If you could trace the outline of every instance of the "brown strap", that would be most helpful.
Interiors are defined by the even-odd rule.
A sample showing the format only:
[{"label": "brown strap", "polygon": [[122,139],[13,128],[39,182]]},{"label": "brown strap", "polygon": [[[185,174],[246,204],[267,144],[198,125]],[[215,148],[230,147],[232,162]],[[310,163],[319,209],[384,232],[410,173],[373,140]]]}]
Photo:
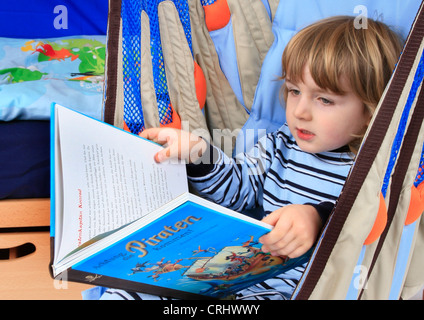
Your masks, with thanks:
[{"label": "brown strap", "polygon": [[113,125],[114,123],[116,100],[118,69],[118,60],[119,38],[120,30],[121,8],[121,0],[109,0],[108,30],[107,53],[108,51],[106,65],[107,65],[106,76],[105,101],[104,106],[104,120],[105,122]]}]

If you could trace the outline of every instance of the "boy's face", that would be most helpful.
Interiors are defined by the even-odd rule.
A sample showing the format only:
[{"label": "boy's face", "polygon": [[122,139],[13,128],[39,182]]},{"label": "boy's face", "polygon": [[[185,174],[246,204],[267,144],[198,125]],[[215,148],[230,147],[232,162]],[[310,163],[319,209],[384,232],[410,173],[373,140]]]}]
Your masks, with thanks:
[{"label": "boy's face", "polygon": [[344,95],[338,95],[329,90],[325,90],[317,86],[311,75],[307,66],[303,70],[303,81],[298,83],[291,82],[289,75],[286,80],[286,84],[288,93],[286,104],[286,120],[290,130],[296,140],[299,147],[304,151],[311,153],[316,153],[335,150],[348,144],[364,132],[370,120],[370,114],[366,112],[363,102],[350,89],[346,80],[341,79],[345,93]]}]

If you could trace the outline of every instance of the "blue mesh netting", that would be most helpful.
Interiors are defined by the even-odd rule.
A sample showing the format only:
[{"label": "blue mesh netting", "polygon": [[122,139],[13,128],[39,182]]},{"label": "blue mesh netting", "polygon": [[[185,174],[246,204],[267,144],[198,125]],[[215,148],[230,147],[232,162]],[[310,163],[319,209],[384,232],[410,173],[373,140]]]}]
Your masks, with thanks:
[{"label": "blue mesh netting", "polygon": [[200,1],[203,7],[204,6],[210,5],[216,2],[218,0],[200,0]]},{"label": "blue mesh netting", "polygon": [[422,150],[421,157],[417,174],[416,178],[414,182],[414,186],[417,187],[424,181],[424,145]]},{"label": "blue mesh netting", "polygon": [[[138,134],[144,129],[144,120],[142,106],[140,96],[140,80],[142,76],[140,68],[140,41],[141,37],[140,16],[142,11],[145,11],[149,17],[150,25],[151,50],[154,82],[158,107],[159,118],[160,124],[168,124],[172,122],[172,109],[168,92],[160,34],[157,8],[160,2],[165,0],[123,0],[122,5],[121,13],[123,28],[123,62],[124,92],[124,120],[131,132]],[[173,0],[178,11],[181,23],[183,27],[190,50],[192,50],[189,10],[187,0]]]},{"label": "blue mesh netting", "polygon": [[[144,122],[140,97],[140,56],[138,48],[140,47],[140,19],[141,5],[139,1],[122,1],[122,7],[121,11],[123,35],[122,45],[123,47],[123,72],[124,108],[124,120],[132,133],[139,133],[144,126]],[[132,15],[132,12],[139,13]]]}]

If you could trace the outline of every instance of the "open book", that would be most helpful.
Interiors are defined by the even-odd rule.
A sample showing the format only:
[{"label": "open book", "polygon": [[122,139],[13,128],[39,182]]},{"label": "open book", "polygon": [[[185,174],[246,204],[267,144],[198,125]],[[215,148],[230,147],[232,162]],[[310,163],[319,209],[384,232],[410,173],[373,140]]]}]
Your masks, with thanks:
[{"label": "open book", "polygon": [[172,163],[157,164],[154,160],[154,155],[162,146],[61,106],[54,104],[52,108],[52,159],[51,231],[52,243],[52,275],[59,278],[134,291],[181,298],[207,297],[221,298],[275,275],[306,261],[306,257],[295,259],[271,256],[261,252],[258,238],[271,230],[270,226],[189,193],[185,165]]}]

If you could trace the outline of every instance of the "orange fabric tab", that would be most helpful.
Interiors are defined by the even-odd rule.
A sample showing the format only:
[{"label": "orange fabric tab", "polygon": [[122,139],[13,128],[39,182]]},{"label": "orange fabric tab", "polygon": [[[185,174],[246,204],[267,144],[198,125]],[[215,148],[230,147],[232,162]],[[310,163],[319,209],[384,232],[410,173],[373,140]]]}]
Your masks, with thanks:
[{"label": "orange fabric tab", "polygon": [[212,31],[220,29],[224,27],[229,23],[231,15],[228,5],[227,0],[218,0],[214,3],[209,5],[203,6],[205,14],[205,22],[207,27],[209,31]]},{"label": "orange fabric tab", "polygon": [[410,202],[407,216],[405,221],[405,225],[409,225],[416,221],[421,215],[424,211],[424,182],[417,186],[419,187],[412,186],[411,189],[411,198]]},{"label": "orange fabric tab", "polygon": [[203,109],[206,99],[207,86],[205,77],[203,71],[199,65],[195,62],[194,63],[194,76],[196,92],[197,100],[198,100],[200,109]]},{"label": "orange fabric tab", "polygon": [[130,132],[131,132],[131,131],[125,121],[124,120],[123,126],[123,130]]},{"label": "orange fabric tab", "polygon": [[372,243],[380,237],[380,236],[383,232],[386,226],[387,222],[387,208],[384,197],[383,196],[381,192],[380,195],[380,201],[378,213],[372,229],[364,243],[364,245],[368,245]]}]

